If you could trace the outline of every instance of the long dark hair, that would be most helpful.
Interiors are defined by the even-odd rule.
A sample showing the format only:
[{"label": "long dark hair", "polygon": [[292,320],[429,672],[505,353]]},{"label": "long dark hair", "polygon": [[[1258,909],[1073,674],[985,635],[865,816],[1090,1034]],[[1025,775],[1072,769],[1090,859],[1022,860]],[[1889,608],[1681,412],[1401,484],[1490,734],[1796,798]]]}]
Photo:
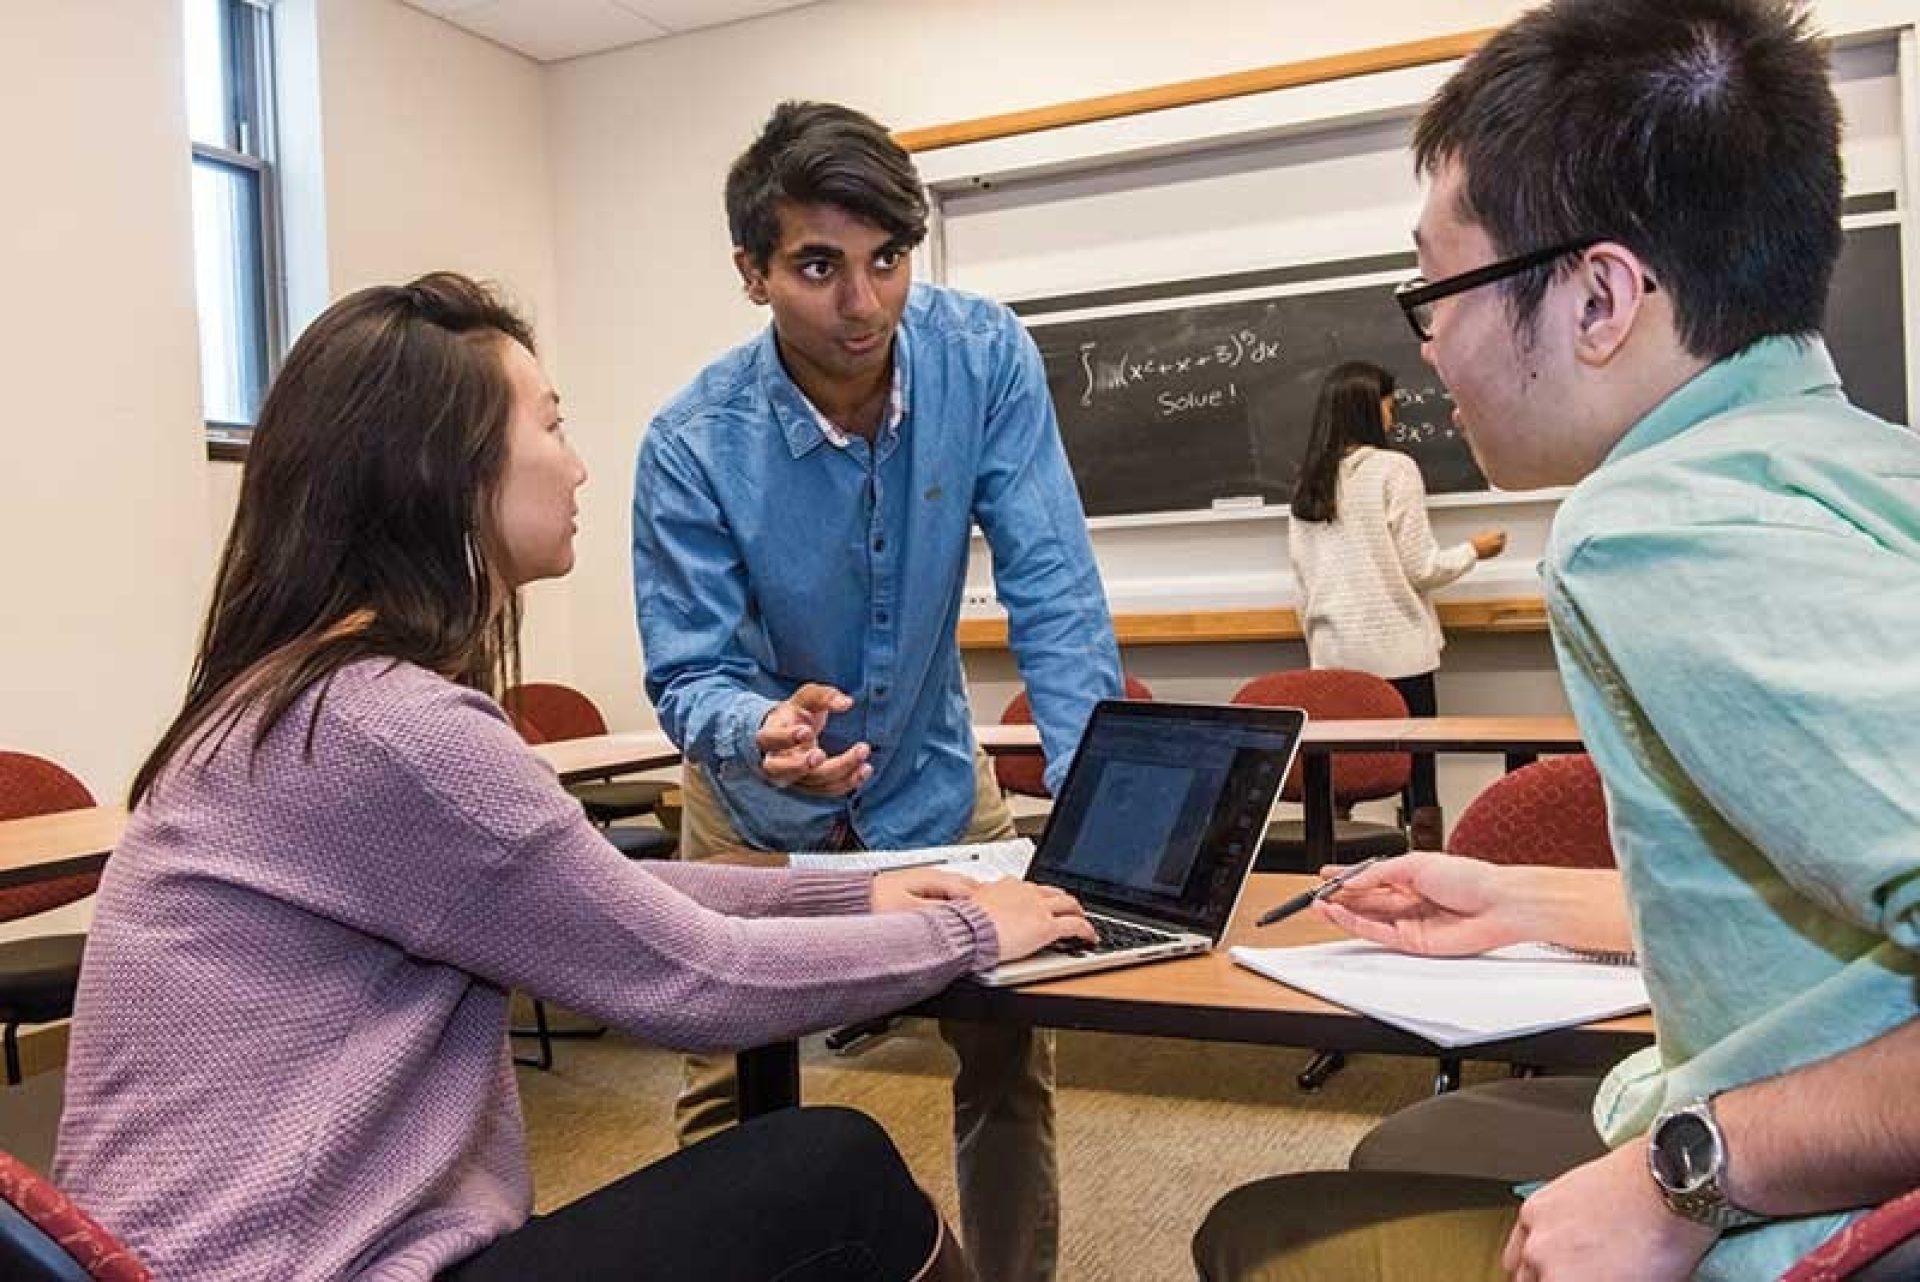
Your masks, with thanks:
[{"label": "long dark hair", "polygon": [[355,660],[377,656],[412,662],[476,688],[501,690],[517,670],[518,599],[493,573],[489,511],[504,465],[512,395],[501,344],[510,340],[533,350],[531,329],[486,287],[454,273],[434,273],[404,286],[364,288],[329,307],[296,342],[268,393],[250,444],[235,518],[224,550],[184,705],[138,772],[129,801],[136,806],[174,756],[199,734],[224,736],[243,715],[258,707],[254,744],[261,742],[306,692]]},{"label": "long dark hair", "polygon": [[1319,391],[1309,441],[1291,503],[1292,515],[1303,521],[1329,522],[1338,516],[1337,493],[1340,463],[1351,449],[1359,445],[1387,446],[1380,403],[1395,391],[1395,379],[1387,369],[1365,361],[1340,363],[1328,374]]}]

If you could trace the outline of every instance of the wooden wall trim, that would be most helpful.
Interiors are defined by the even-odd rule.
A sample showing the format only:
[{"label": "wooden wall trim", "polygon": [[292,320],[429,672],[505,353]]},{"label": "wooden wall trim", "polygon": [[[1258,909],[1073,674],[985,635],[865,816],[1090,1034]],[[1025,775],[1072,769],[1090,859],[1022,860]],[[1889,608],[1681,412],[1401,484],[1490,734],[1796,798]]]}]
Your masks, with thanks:
[{"label": "wooden wall trim", "polygon": [[[1295,609],[1278,607],[1265,609],[1155,614],[1124,614],[1114,616],[1116,637],[1122,646],[1175,645],[1299,640],[1303,635]],[[1547,625],[1544,602],[1537,597],[1440,602],[1437,608],[1444,630],[1456,634],[1545,632]],[[1003,620],[962,620],[957,630],[962,650],[994,650],[1007,648],[1007,626]]]},{"label": "wooden wall trim", "polygon": [[1491,28],[1233,72],[913,130],[897,131],[893,136],[908,152],[919,152],[1325,82],[1420,66],[1468,56],[1494,33]]}]

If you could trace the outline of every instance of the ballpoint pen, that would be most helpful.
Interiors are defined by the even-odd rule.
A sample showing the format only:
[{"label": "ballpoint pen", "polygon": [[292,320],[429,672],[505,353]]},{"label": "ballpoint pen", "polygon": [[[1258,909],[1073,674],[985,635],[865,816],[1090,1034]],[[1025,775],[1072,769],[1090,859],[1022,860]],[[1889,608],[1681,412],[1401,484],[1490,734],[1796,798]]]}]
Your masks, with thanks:
[{"label": "ballpoint pen", "polygon": [[1255,923],[1255,927],[1264,927],[1294,915],[1319,900],[1335,892],[1366,869],[1382,861],[1382,856],[1375,856],[1348,867],[1314,887],[1283,902],[1262,915]]}]

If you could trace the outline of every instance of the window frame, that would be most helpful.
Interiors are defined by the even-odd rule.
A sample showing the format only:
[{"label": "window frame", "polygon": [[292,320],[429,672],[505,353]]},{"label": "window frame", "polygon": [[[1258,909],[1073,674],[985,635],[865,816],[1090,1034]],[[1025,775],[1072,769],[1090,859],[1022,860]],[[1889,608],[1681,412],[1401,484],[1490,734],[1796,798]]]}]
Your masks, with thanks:
[{"label": "window frame", "polygon": [[[262,388],[270,384],[284,355],[287,318],[282,220],[278,188],[277,126],[271,0],[223,0],[225,75],[228,90],[229,134],[225,146],[191,139],[191,165],[204,164],[252,173],[256,200],[252,230],[259,240],[259,341],[263,351]],[[244,460],[255,423],[230,421],[207,416],[203,424],[210,459]]]}]

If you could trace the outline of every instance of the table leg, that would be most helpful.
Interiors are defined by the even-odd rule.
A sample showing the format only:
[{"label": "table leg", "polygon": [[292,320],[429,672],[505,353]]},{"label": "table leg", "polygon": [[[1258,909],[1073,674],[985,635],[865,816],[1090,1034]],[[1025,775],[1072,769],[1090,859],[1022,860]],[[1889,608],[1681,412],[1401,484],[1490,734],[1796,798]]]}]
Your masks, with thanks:
[{"label": "table leg", "polygon": [[1323,753],[1303,754],[1303,785],[1305,870],[1310,872],[1335,861],[1335,808],[1331,754]]},{"label": "table leg", "polygon": [[1505,755],[1505,770],[1510,773],[1535,762],[1537,758],[1537,754],[1529,752],[1509,752]]},{"label": "table leg", "polygon": [[797,1106],[800,1098],[800,1085],[797,1041],[786,1041],[741,1051],[736,1058],[739,1117],[744,1120],[779,1109]]}]

